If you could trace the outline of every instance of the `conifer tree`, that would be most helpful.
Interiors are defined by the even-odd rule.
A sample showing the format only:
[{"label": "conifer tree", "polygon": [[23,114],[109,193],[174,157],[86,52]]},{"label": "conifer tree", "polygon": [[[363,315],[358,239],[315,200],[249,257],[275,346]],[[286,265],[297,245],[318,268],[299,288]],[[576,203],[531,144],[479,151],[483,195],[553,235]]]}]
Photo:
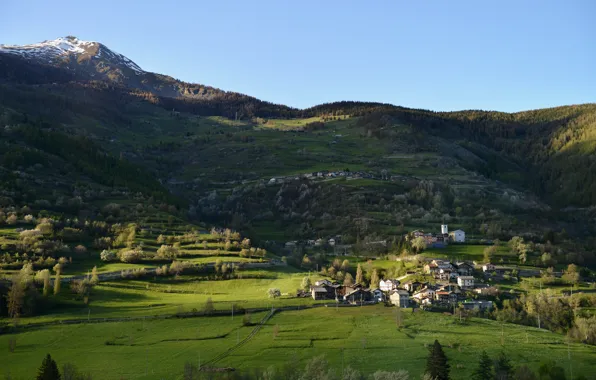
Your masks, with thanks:
[{"label": "conifer tree", "polygon": [[504,352],[500,352],[499,356],[495,362],[494,369],[494,380],[508,380],[513,379],[513,367],[509,359]]},{"label": "conifer tree", "polygon": [[48,353],[43,361],[41,366],[38,371],[38,376],[37,374],[36,380],[60,380],[61,376],[56,363]]},{"label": "conifer tree", "polygon": [[426,373],[430,375],[433,379],[440,380],[449,380],[449,371],[450,367],[446,356],[442,349],[442,347],[436,339],[430,351],[427,363]]},{"label": "conifer tree", "polygon": [[478,366],[474,372],[472,376],[472,380],[484,380],[493,378],[493,363],[487,353],[483,349],[482,355],[481,353],[480,360]]}]

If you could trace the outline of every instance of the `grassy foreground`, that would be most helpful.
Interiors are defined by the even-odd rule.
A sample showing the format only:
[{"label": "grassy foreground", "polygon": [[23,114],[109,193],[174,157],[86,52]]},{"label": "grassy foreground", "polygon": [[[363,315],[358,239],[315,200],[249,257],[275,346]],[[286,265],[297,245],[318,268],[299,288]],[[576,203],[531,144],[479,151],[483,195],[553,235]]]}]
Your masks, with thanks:
[{"label": "grassy foreground", "polygon": [[[436,313],[423,312],[412,314],[410,309],[404,310],[402,328],[397,329],[395,309],[379,306],[344,308],[321,308],[298,311],[287,311],[276,314],[252,340],[213,365],[221,367],[231,366],[240,369],[265,368],[271,365],[281,366],[291,361],[302,367],[308,359],[318,355],[325,355],[333,367],[339,370],[344,363],[367,373],[380,369],[392,370],[407,369],[414,379],[423,371],[427,355],[426,345],[437,339],[443,344],[451,365],[453,379],[468,379],[482,349],[494,357],[501,349],[507,353],[515,365],[526,364],[536,369],[542,361],[553,360],[569,372],[572,365],[574,375],[583,374],[589,377],[596,372],[596,347],[578,344],[567,345],[563,336],[543,330],[482,319],[474,319],[461,324],[452,317]],[[0,355],[0,368],[14,379],[31,378],[44,355],[49,352],[60,363],[70,362],[93,374],[93,379],[181,379],[184,362],[204,363],[234,345],[250,333],[254,327],[242,327],[242,317],[200,317],[191,319],[90,324],[70,326],[53,326],[38,330],[28,330],[15,335],[0,335],[0,346],[7,347],[9,338],[17,338],[17,347],[14,353]],[[264,313],[252,315],[252,322],[260,320]]]}]

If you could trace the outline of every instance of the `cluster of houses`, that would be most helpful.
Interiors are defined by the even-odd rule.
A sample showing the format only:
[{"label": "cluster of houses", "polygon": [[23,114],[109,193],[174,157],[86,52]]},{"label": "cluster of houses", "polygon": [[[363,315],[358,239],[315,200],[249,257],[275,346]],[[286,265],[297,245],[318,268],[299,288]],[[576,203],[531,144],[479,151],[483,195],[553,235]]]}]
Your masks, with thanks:
[{"label": "cluster of houses", "polygon": [[378,177],[373,174],[368,172],[358,171],[354,172],[346,170],[334,171],[323,170],[317,172],[307,173],[300,175],[280,177],[271,178],[269,181],[269,184],[273,184],[282,183],[286,180],[299,180],[300,178],[304,178],[312,180],[317,179],[327,179],[338,178],[359,179],[361,178],[366,179],[385,179],[385,176]]},{"label": "cluster of houses", "polygon": [[448,229],[448,225],[444,224],[441,227],[441,233],[426,233],[420,230],[416,230],[405,236],[408,239],[414,239],[419,237],[423,238],[427,246],[428,247],[439,248],[443,248],[447,246],[450,242],[461,243],[465,243],[465,231],[459,229],[451,232],[450,233]]},{"label": "cluster of houses", "polygon": [[[477,284],[473,275],[475,268],[473,263],[465,261],[451,262],[446,260],[434,259],[425,264],[423,268],[424,273],[435,278],[434,284],[415,280],[403,282],[397,279],[384,279],[379,282],[379,287],[374,289],[366,288],[360,284],[344,285],[327,280],[318,280],[311,289],[310,295],[316,300],[333,300],[353,304],[384,302],[389,302],[400,307],[429,307],[433,306],[448,307],[460,305],[465,309],[488,310],[494,308],[491,300],[468,300],[471,291],[479,296],[495,296],[499,291],[494,287],[483,283]],[[483,268],[483,272],[493,267],[488,265]]]}]

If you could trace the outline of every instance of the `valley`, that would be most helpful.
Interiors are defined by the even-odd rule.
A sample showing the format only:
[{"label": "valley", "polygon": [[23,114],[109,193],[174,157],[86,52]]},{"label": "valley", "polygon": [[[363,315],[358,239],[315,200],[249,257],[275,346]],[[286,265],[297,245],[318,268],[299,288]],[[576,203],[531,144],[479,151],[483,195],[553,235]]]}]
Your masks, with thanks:
[{"label": "valley", "polygon": [[[25,47],[0,45],[0,344],[9,350],[0,356],[1,374],[11,379],[30,378],[47,353],[61,364],[69,363],[96,379],[159,379],[236,378],[250,373],[269,379],[296,378],[316,364],[344,379],[347,366],[365,375],[381,371],[407,370],[411,379],[424,375],[427,356],[436,339],[442,345],[451,365],[451,379],[470,379],[483,350],[493,358],[505,352],[512,368],[554,368],[572,379],[589,379],[596,371],[592,359],[596,353],[595,245],[596,241],[596,104],[583,104],[515,113],[475,111],[436,112],[368,102],[339,102],[298,109],[149,72],[102,44],[70,36]],[[455,241],[442,227],[465,232],[465,240]],[[379,290],[383,282],[396,281],[395,289]],[[404,305],[394,306],[395,295],[405,297]]]}]

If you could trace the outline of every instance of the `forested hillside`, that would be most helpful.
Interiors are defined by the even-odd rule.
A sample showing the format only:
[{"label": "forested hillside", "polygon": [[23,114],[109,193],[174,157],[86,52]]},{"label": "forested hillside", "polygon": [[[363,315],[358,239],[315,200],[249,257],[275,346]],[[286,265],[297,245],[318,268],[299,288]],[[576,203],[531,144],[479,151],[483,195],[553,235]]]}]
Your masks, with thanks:
[{"label": "forested hillside", "polygon": [[[336,102],[301,110],[206,86],[183,83],[158,74],[145,73],[145,83],[94,76],[78,68],[65,69],[0,53],[0,141],[4,196],[20,207],[40,201],[55,202],[63,192],[70,195],[81,186],[102,189],[106,200],[110,189],[131,195],[137,193],[153,200],[176,206],[179,214],[200,221],[237,228],[257,240],[282,242],[288,240],[341,235],[346,243],[398,238],[406,229],[429,228],[443,222],[464,228],[479,239],[506,239],[518,233],[543,242],[546,236],[575,236],[573,253],[592,260],[586,252],[594,237],[596,193],[596,104],[586,104],[510,114],[480,111],[442,113],[404,108],[387,104],[356,102]],[[322,178],[311,175],[331,172],[344,174]]]}]

